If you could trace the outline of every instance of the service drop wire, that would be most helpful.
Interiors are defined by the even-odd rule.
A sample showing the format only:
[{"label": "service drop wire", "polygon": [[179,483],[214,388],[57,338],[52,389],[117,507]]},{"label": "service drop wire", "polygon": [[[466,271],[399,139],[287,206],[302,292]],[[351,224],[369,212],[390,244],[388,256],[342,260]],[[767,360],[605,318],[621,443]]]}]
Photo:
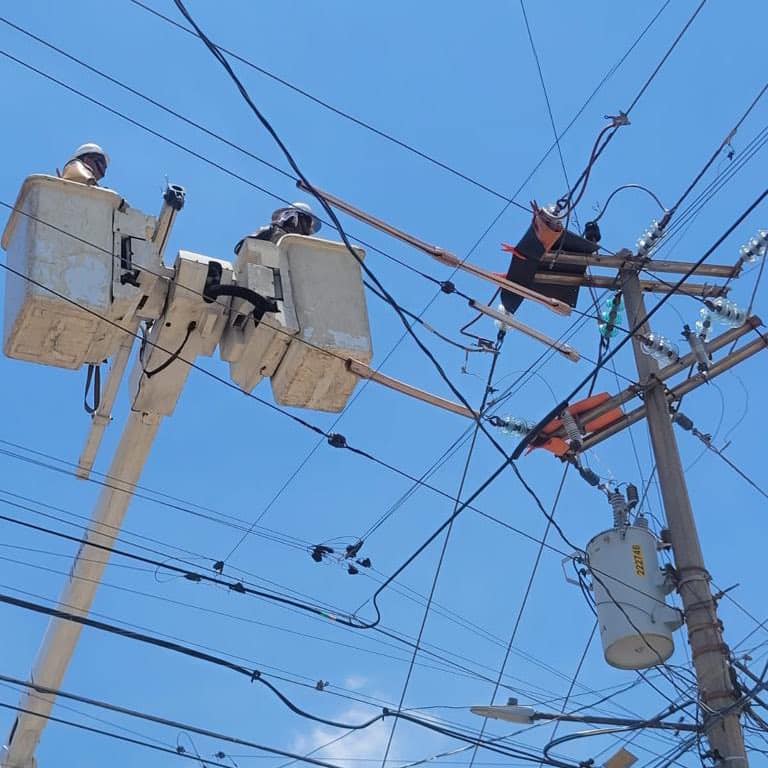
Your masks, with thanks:
[{"label": "service drop wire", "polygon": [[721,245],[768,195],[767,187],[726,230],[704,254],[695,262],[691,266],[672,287],[643,318],[639,319],[629,332],[603,359],[572,391],[569,395],[548,412],[521,441],[511,456],[513,461],[519,458],[530,443],[548,423],[566,408],[571,401],[592,379],[596,371],[598,371],[619,352],[660,309],[695,272]]}]

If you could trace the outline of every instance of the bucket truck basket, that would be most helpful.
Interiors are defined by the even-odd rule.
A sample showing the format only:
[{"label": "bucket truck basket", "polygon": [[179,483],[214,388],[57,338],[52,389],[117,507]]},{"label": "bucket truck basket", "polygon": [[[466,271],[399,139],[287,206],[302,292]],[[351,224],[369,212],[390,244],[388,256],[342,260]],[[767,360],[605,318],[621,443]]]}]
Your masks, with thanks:
[{"label": "bucket truck basket", "polygon": [[[275,301],[278,311],[266,314],[255,323],[248,315],[253,306],[234,298],[221,345],[221,357],[229,363],[233,380],[246,391],[251,391],[262,378],[270,377],[275,400],[282,405],[339,413],[344,408],[359,379],[352,369],[351,361],[367,366],[372,358],[371,336],[360,264],[343,244],[312,237],[288,234],[275,244],[249,237],[243,242],[235,269],[237,283]],[[362,260],[365,251],[356,248],[356,255]]]},{"label": "bucket truck basket", "polygon": [[2,246],[7,252],[7,273],[4,318],[4,352],[8,357],[69,369],[102,362],[114,353],[121,340],[121,326],[149,293],[161,266],[161,258],[152,240],[157,222],[155,218],[128,207],[117,192],[44,175],[32,175],[25,180],[2,237]]}]

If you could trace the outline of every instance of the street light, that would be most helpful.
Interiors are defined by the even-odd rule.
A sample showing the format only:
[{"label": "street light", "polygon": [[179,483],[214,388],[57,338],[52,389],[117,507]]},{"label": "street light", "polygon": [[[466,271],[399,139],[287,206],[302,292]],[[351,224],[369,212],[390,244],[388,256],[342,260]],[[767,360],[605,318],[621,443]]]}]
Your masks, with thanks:
[{"label": "street light", "polygon": [[[532,707],[520,706],[516,704],[508,703],[507,705],[499,706],[478,706],[470,708],[472,713],[486,718],[497,719],[520,724],[532,724],[536,718],[537,713]],[[510,699],[510,702],[517,700]]]},{"label": "street light", "polygon": [[648,720],[622,718],[602,717],[590,715],[578,715],[563,713],[554,713],[540,712],[531,707],[519,705],[517,699],[509,699],[507,705],[476,706],[470,708],[471,712],[481,716],[515,723],[528,725],[538,721],[555,721],[574,722],[600,725],[651,728],[679,731],[700,732],[700,727],[695,724],[676,722],[666,722],[658,717]]}]

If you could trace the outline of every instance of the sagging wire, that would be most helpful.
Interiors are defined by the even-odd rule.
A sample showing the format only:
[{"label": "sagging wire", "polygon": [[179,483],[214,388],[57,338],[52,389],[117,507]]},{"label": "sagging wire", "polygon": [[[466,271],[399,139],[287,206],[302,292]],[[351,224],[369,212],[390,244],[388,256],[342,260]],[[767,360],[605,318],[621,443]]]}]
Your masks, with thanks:
[{"label": "sagging wire", "polygon": [[599,222],[606,211],[613,198],[621,191],[629,189],[638,189],[647,193],[658,205],[663,211],[667,210],[656,194],[650,188],[638,183],[630,183],[621,185],[612,191],[601,208],[598,209],[598,214],[591,220],[595,223]]}]

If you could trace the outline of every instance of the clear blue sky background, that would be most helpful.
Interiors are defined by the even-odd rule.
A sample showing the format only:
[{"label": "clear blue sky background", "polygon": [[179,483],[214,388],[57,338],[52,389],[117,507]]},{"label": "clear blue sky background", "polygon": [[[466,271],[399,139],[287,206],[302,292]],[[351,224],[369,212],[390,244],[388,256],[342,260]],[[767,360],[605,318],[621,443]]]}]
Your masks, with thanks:
[{"label": "clear blue sky background", "polygon": [[[553,141],[551,126],[518,3],[190,2],[190,9],[212,38],[310,92],[437,157],[507,195],[515,191]],[[97,613],[235,655],[251,666],[282,676],[284,692],[307,710],[355,722],[399,700],[411,651],[378,633],[347,630],[267,603],[114,561],[94,604]],[[135,206],[154,214],[167,178],[188,188],[187,206],[177,221],[167,259],[180,247],[227,260],[237,239],[268,219],[276,200],[0,56],[3,99],[1,200],[11,204],[26,174],[54,171],[82,141],[99,141],[113,156],[107,181]],[[194,551],[205,569],[229,551],[240,535],[226,521],[255,519],[312,449],[317,437],[284,417],[193,371],[175,414],[163,424],[142,481],[148,487],[216,511],[214,522],[141,499],[131,505],[124,530]],[[709,1],[596,167],[579,213],[582,223],[619,183],[647,183],[669,206],[693,177],[764,83],[765,59],[758,33],[768,21],[765,3]],[[421,488],[364,544],[376,572],[352,577],[334,563],[315,564],[304,547],[320,541],[351,543],[408,489],[407,481],[363,459],[321,444],[227,566],[351,611],[452,511],[448,500]],[[433,242],[465,255],[501,210],[504,202],[340,118],[249,68],[234,64],[247,87],[313,182]],[[201,43],[125,0],[52,2],[4,2],[2,15],[282,168],[284,159]],[[65,689],[223,730],[286,749],[309,750],[342,733],[298,718],[266,691],[224,670],[86,629],[66,678]],[[495,680],[538,548],[531,541],[466,510],[453,530],[424,635],[425,647]],[[562,129],[662,4],[556,1],[527,7],[558,129]],[[715,582],[758,619],[764,620],[765,500],[687,434],[678,435],[707,560]],[[503,678],[522,700],[559,708],[594,623],[579,590],[565,583],[558,553],[544,552]],[[89,422],[81,407],[83,375],[1,358],[0,375],[6,408],[0,439],[76,462]],[[418,476],[468,427],[467,422],[373,386],[363,387],[336,427],[352,443]],[[285,199],[298,197],[290,181],[0,24],[0,48]],[[727,454],[763,483],[765,413],[760,402],[767,361],[759,356],[686,399],[684,408],[702,430],[732,441]],[[561,143],[570,179],[579,174],[605,115],[627,107],[697,4],[680,0],[669,4],[641,43],[599,92]],[[3,523],[0,538],[0,585],[55,601],[75,548]],[[477,729],[482,721],[456,708],[490,701],[492,685],[420,653],[404,704]],[[758,154],[663,253],[684,260],[696,259],[765,187],[765,157]],[[177,759],[52,724],[39,748],[39,764],[168,766]],[[8,491],[77,515],[89,515],[99,487],[2,454],[2,500]],[[369,296],[375,358],[386,373],[444,395],[450,392],[402,329],[390,307]],[[397,635],[416,636],[439,553],[434,544],[382,598],[383,624]],[[591,367],[550,359],[516,391],[503,412],[537,420]],[[604,497],[570,475],[556,516],[571,539],[582,546],[612,520]],[[601,446],[589,460],[600,474],[640,485],[652,468],[644,425]],[[41,617],[2,607],[1,672],[26,676],[47,623]],[[477,501],[478,507],[539,538],[547,522],[510,471]],[[641,192],[617,196],[602,223],[606,248],[631,247],[658,210]],[[419,312],[434,298],[434,286],[373,252],[367,262],[403,305]],[[427,334],[424,339],[469,400],[479,403],[489,358],[473,355],[463,376],[463,354]],[[587,652],[571,706],[588,704],[601,690],[637,679],[605,665],[597,637]],[[483,240],[472,259],[493,270],[507,267],[499,242],[516,240],[528,223],[527,213],[511,206]],[[390,724],[345,739],[323,754],[353,767],[381,761]],[[460,744],[400,724],[390,758],[414,760]],[[548,506],[552,501],[563,469],[549,454],[538,452],[520,461],[520,470]],[[536,360],[543,348],[510,333],[498,364],[497,386],[503,387]],[[552,201],[567,189],[554,151],[516,199]],[[426,320],[452,337],[472,315],[460,298],[440,295],[427,311]],[[351,221],[348,231],[443,279],[448,273],[435,262]],[[640,685],[604,706],[603,711],[651,715],[667,704],[660,695]],[[656,318],[655,329],[673,338],[698,316],[697,303],[677,297]],[[740,245],[767,221],[763,205],[724,243],[712,261],[733,263]],[[481,435],[472,460],[466,489],[475,489],[499,463],[499,456]],[[736,647],[756,623],[727,599],[721,605],[728,643]],[[204,758],[221,749],[243,767],[281,762],[197,737],[194,744]],[[526,304],[518,317],[558,336],[573,322]],[[645,763],[672,747],[676,739],[645,733],[632,747]],[[466,455],[465,445],[432,479],[454,495]],[[122,397],[96,467],[105,472],[128,410]],[[732,140],[738,156],[768,117],[763,101]],[[93,713],[175,747],[176,732]],[[587,321],[572,341],[591,360],[598,346],[597,328]],[[561,752],[584,760],[614,743],[597,737]],[[516,737],[540,750],[552,731],[547,726]],[[459,288],[484,300],[490,286],[461,275]],[[735,284],[732,297],[747,305],[755,272]],[[615,391],[622,383],[609,368],[600,375],[598,391]],[[674,664],[689,666],[686,639],[678,632]],[[660,518],[659,492],[652,485],[645,510]],[[616,359],[619,375],[633,376],[629,350]],[[2,503],[3,512],[39,523],[40,516]],[[146,0],[154,9],[179,18],[169,0]],[[224,376],[228,369],[216,358],[201,365]],[[301,414],[328,429],[332,415]],[[1,712],[0,733],[7,734],[14,715]],[[3,687],[0,700],[14,704],[17,692]],[[765,288],[757,293],[756,312],[765,311]],[[324,693],[311,690],[319,678],[332,683]],[[767,640],[760,629],[741,648]],[[58,708],[59,715],[89,722],[85,716]],[[678,764],[699,765],[693,752]],[[705,181],[729,162],[721,158]],[[272,399],[266,382],[256,394]],[[501,759],[480,752],[480,763]],[[553,533],[551,545],[569,551]],[[491,735],[512,731],[494,724]]]}]

